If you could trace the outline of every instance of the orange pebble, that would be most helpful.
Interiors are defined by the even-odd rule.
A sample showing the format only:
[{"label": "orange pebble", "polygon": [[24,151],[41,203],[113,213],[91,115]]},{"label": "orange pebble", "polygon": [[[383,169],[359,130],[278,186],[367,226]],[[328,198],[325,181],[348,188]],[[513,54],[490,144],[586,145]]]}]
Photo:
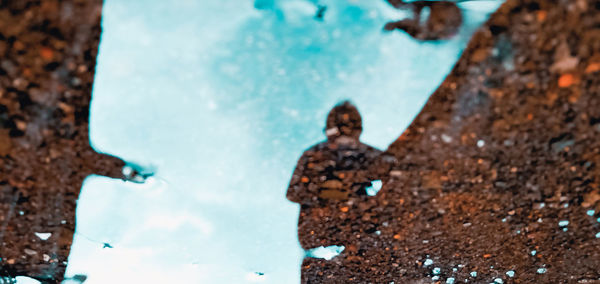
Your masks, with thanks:
[{"label": "orange pebble", "polygon": [[546,21],[545,20],[547,16],[547,12],[543,10],[541,10],[536,13],[537,19],[540,22]]},{"label": "orange pebble", "polygon": [[301,182],[306,183],[310,182],[309,181],[309,178],[304,176],[301,178]]},{"label": "orange pebble", "polygon": [[593,73],[599,71],[600,71],[600,63],[594,62],[588,65],[585,71],[585,73]]},{"label": "orange pebble", "polygon": [[486,258],[490,258],[491,256],[491,254],[484,254],[483,257]]},{"label": "orange pebble", "polygon": [[559,87],[564,88],[571,86],[574,83],[575,79],[573,75],[571,74],[564,74],[559,78],[558,83]]},{"label": "orange pebble", "polygon": [[345,213],[349,211],[349,207],[348,207],[344,206],[346,207],[342,207],[341,206],[340,211]]},{"label": "orange pebble", "polygon": [[392,237],[397,240],[401,238],[402,237],[398,234],[396,234]]},{"label": "orange pebble", "polygon": [[45,60],[51,60],[53,57],[53,53],[54,53],[51,48],[46,47],[42,47],[40,50],[40,56]]}]

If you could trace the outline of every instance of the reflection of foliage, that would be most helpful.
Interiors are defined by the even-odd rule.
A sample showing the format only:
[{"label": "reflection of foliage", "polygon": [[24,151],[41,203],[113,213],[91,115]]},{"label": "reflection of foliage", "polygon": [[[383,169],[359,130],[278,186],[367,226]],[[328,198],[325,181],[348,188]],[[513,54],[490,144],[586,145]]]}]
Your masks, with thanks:
[{"label": "reflection of foliage", "polygon": [[413,14],[412,18],[402,20],[394,22],[390,22],[385,25],[384,29],[390,31],[397,29],[404,31],[413,37],[420,40],[437,40],[451,37],[457,33],[462,23],[462,12],[454,2],[444,1],[422,1],[406,2],[402,0],[386,0],[393,6],[398,9],[411,10]]},{"label": "reflection of foliage", "polygon": [[[397,30],[402,30],[418,40],[433,40],[446,39],[455,35],[458,31],[462,23],[462,14],[460,8],[455,4],[462,1],[435,1],[425,0],[417,1],[395,0],[386,0],[389,4],[398,9],[412,11],[412,17],[394,22],[389,22],[383,28],[388,31]],[[328,7],[320,0],[254,0],[254,8],[262,10],[274,10],[281,13],[281,10],[287,5],[314,6],[314,17],[316,20],[323,21]]]},{"label": "reflection of foliage", "polygon": [[255,0],[254,5],[255,8],[260,9],[268,9],[273,7],[275,3],[275,0]]},{"label": "reflection of foliage", "polygon": [[319,4],[320,0],[255,0],[254,3],[254,7],[258,9],[272,9],[277,7],[281,4],[285,2],[303,2],[312,4],[317,8],[319,9],[324,6]]},{"label": "reflection of foliage", "polygon": [[275,11],[281,16],[286,6],[293,7],[293,6],[307,8],[314,11],[314,19],[321,21],[323,20],[327,7],[326,5],[322,5],[320,0],[254,0],[254,8],[261,10],[271,10]]}]

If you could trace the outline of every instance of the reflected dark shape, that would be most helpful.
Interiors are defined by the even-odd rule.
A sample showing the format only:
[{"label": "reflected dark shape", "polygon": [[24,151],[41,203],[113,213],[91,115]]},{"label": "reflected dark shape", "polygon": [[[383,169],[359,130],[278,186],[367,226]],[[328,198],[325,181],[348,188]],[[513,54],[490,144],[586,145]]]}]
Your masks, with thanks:
[{"label": "reflected dark shape", "polygon": [[348,234],[356,236],[359,254],[338,257],[330,261],[304,260],[303,277],[312,276],[305,283],[468,283],[600,283],[600,145],[600,32],[600,5],[592,1],[508,0],[474,36],[454,68],[406,130],[387,150],[399,160],[390,172],[384,186],[365,213],[381,233],[368,235],[364,223],[357,223]]},{"label": "reflected dark shape", "polygon": [[327,6],[323,5],[318,5],[317,10],[315,17],[315,19],[322,21],[324,20],[324,17],[327,10]]},{"label": "reflected dark shape", "polygon": [[[348,102],[343,102],[332,109],[327,118],[326,129],[327,141],[317,144],[306,151],[301,157],[293,174],[287,193],[288,200],[301,204],[301,209],[298,226],[298,235],[301,246],[306,250],[322,246],[344,245],[346,249],[341,257],[358,252],[355,230],[359,227],[370,233],[375,232],[378,227],[362,214],[373,204],[374,198],[366,195],[366,188],[371,185],[371,181],[381,179],[382,174],[389,170],[394,160],[391,156],[382,155],[381,151],[360,142],[359,138],[362,131],[362,123],[360,115],[355,106]],[[314,276],[306,276],[303,268],[303,283],[308,279],[314,279]],[[306,258],[303,267],[314,260]]]},{"label": "reflected dark shape", "polygon": [[[56,0],[34,1],[3,1],[0,7],[0,37],[3,41],[0,47],[1,62],[0,83],[0,178],[0,277],[28,276],[44,283],[60,283],[63,279],[75,228],[75,215],[76,203],[84,179],[91,174],[124,179],[121,169],[125,164],[121,159],[95,152],[89,144],[88,129],[89,108],[100,29],[101,1],[60,1]],[[50,237],[43,241],[34,233],[50,233]]]},{"label": "reflected dark shape", "polygon": [[[404,31],[414,38],[420,40],[437,40],[449,38],[457,34],[462,24],[462,13],[460,9],[455,3],[447,1],[421,1],[407,2],[399,0],[387,0],[391,5],[398,9],[411,10],[413,14],[412,18],[387,23],[383,28],[388,31],[399,30]],[[425,11],[429,12],[426,15]]]}]

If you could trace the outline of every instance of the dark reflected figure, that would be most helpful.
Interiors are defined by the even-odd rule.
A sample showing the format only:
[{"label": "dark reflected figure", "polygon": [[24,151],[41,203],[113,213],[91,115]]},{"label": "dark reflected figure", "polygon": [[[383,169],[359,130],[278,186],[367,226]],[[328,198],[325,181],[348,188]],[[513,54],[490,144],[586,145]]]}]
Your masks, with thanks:
[{"label": "dark reflected figure", "polygon": [[[416,39],[421,40],[437,40],[449,38],[456,35],[462,23],[462,14],[460,9],[455,3],[447,1],[421,1],[407,2],[400,0],[387,0],[391,5],[398,9],[412,10],[413,14],[412,18],[402,20],[394,22],[390,22],[385,25],[384,29],[390,31],[397,29],[404,31]],[[425,11],[429,12],[427,16]]]},{"label": "dark reflected figure", "polygon": [[[384,173],[388,172],[390,167],[384,164],[390,164],[393,158],[383,155],[381,151],[360,142],[359,137],[362,131],[362,124],[360,115],[355,106],[348,102],[343,102],[332,109],[328,115],[325,132],[327,136],[327,141],[317,144],[306,151],[299,160],[291,180],[287,193],[287,198],[291,201],[301,204],[301,209],[298,226],[298,235],[300,243],[303,249],[307,250],[323,246],[344,245],[346,249],[343,254],[330,261],[342,264],[340,257],[345,257],[350,253],[357,253],[360,249],[355,241],[357,229],[372,233],[376,231],[377,224],[371,224],[368,218],[364,219],[363,212],[375,205],[375,199],[367,194],[367,190],[373,180],[378,180]],[[305,269],[309,264],[319,260],[306,258],[303,264],[303,283],[306,283]]]}]

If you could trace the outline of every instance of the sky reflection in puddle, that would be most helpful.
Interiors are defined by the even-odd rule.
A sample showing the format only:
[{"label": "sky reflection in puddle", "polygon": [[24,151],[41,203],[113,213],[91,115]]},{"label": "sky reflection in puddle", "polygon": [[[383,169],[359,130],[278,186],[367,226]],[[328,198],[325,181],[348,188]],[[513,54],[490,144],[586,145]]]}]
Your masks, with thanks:
[{"label": "sky reflection in puddle", "polygon": [[285,199],[285,191],[297,159],[306,148],[324,139],[323,130],[326,113],[339,101],[349,98],[359,107],[364,121],[363,142],[384,149],[402,132],[452,67],[471,34],[501,2],[492,1],[468,7],[464,15],[467,24],[453,40],[420,44],[401,32],[383,33],[382,28],[387,21],[400,19],[404,15],[382,1],[323,1],[328,7],[323,21],[316,21],[309,1],[275,1],[270,8],[256,9],[250,1],[142,1],[106,0],[103,9],[103,32],[94,87],[91,114],[91,140],[96,149],[154,169],[155,175],[142,185],[90,176],[85,182],[77,207],[77,229],[66,276],[87,275],[87,283],[169,283],[175,278],[185,283],[288,283],[290,279],[300,279],[299,267],[303,255],[296,238],[298,207]]}]

